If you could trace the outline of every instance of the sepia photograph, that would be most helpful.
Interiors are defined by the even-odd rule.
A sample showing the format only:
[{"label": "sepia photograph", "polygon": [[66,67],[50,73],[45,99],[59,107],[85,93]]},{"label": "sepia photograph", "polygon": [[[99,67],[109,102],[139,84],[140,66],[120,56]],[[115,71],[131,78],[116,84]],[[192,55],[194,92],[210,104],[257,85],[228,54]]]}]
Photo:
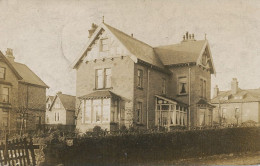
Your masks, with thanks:
[{"label": "sepia photograph", "polygon": [[0,166],[105,166],[109,165],[136,166],[209,165],[260,165],[260,65],[260,0],[231,0],[227,1],[215,0],[47,0],[0,0]]}]

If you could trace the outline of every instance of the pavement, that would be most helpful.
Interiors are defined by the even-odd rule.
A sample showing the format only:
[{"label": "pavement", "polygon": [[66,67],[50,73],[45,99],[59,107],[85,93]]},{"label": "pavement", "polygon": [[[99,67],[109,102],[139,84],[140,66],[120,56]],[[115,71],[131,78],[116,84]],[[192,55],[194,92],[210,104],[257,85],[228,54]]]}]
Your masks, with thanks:
[{"label": "pavement", "polygon": [[224,154],[211,156],[205,157],[193,158],[177,160],[169,161],[162,161],[154,163],[148,164],[151,165],[258,165],[260,166],[260,151],[256,152],[251,152],[236,154],[230,153],[232,154]]}]

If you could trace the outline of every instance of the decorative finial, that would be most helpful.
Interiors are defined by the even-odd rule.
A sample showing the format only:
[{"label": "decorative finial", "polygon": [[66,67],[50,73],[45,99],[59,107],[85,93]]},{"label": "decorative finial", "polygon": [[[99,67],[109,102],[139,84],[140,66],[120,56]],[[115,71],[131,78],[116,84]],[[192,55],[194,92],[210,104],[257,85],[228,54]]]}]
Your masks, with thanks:
[{"label": "decorative finial", "polygon": [[104,23],[104,14],[102,18],[102,23]]},{"label": "decorative finial", "polygon": [[207,40],[207,34],[205,32],[205,40]]}]

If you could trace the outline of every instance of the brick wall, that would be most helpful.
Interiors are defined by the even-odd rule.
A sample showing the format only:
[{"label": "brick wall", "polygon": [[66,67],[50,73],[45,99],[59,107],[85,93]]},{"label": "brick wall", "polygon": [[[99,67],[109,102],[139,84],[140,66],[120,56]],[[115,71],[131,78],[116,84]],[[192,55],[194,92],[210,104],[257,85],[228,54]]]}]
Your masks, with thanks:
[{"label": "brick wall", "polygon": [[[142,102],[143,106],[143,110],[142,115],[143,119],[141,124],[136,124],[141,127],[146,128],[147,124],[147,109],[148,111],[148,126],[149,128],[154,127],[155,123],[155,95],[163,95],[162,92],[162,87],[163,79],[167,80],[166,81],[166,95],[170,94],[169,93],[169,75],[159,71],[143,65],[142,65],[138,63],[134,65],[136,66],[135,67],[134,74],[135,72],[134,87],[134,115],[134,119],[136,123],[137,115],[137,111],[136,113],[137,108],[137,104],[138,102]],[[143,72],[143,88],[139,88],[137,87],[138,83],[138,69],[141,69]],[[148,87],[148,83],[149,85],[149,93],[147,93]],[[149,71],[149,83],[148,80],[148,69]],[[147,100],[147,96],[149,96],[148,101]],[[147,107],[147,101],[148,103],[148,110]]]},{"label": "brick wall", "polygon": [[206,99],[210,101],[211,87],[211,76],[210,72],[205,70],[198,66],[184,66],[180,67],[174,67],[170,68],[171,72],[173,73],[170,80],[169,91],[170,91],[169,95],[177,99],[178,100],[183,102],[187,104],[189,103],[189,95],[179,95],[178,92],[178,77],[182,76],[186,76],[187,78],[187,85],[189,81],[189,68],[191,68],[190,79],[190,83],[191,87],[190,91],[191,91],[190,95],[191,103],[190,101],[191,109],[191,125],[198,125],[198,110],[196,104],[200,99],[201,98],[200,93],[200,78],[202,78],[206,80]]}]

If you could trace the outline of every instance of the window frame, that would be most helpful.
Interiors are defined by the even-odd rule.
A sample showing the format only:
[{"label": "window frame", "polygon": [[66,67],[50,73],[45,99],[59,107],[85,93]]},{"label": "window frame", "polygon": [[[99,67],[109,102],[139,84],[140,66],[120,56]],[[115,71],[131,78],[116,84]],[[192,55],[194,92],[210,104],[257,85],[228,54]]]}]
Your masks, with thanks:
[{"label": "window frame", "polygon": [[[107,38],[101,38],[100,41],[100,52],[108,52],[109,50],[108,45],[109,47],[109,41],[107,40],[110,40],[106,37]],[[104,46],[108,47],[105,49],[104,50],[105,47]],[[104,43],[105,40],[107,43]]]},{"label": "window frame", "polygon": [[[185,75],[181,75],[183,76],[178,76],[178,80],[177,78],[178,82],[178,86],[177,88],[178,92],[178,95],[187,95],[189,93],[188,86],[188,77]],[[186,92],[185,93],[181,93],[181,87],[182,89],[181,84],[185,84],[184,87],[185,85],[185,90]],[[185,83],[184,80],[182,83],[181,79],[186,79]]]},{"label": "window frame", "polygon": [[[104,69],[102,69],[98,68],[100,69],[95,69],[95,89],[103,89],[104,87]],[[101,87],[99,87],[99,76],[98,71],[101,71],[101,75],[100,76],[102,80],[101,81],[102,85],[101,83]]]},{"label": "window frame", "polygon": [[[10,99],[10,88],[9,87],[2,87],[2,94],[1,95],[4,95],[2,96],[2,101],[1,101],[2,103],[9,103],[9,99]],[[7,89],[7,94],[4,94],[4,89]],[[7,97],[7,101],[3,101],[3,99],[4,97]],[[5,96],[3,97],[3,96]]]},{"label": "window frame", "polygon": [[164,78],[162,78],[162,94],[165,95],[166,93],[166,79]]},{"label": "window frame", "polygon": [[137,102],[137,107],[136,112],[137,110],[137,116],[136,120],[137,124],[141,124],[143,121],[143,103],[140,101]]},{"label": "window frame", "polygon": [[[104,88],[111,88],[112,87],[112,83],[111,79],[112,75],[112,69],[110,68],[104,68]],[[110,86],[106,86],[108,85],[108,81],[107,78],[111,78],[109,79],[110,83]],[[107,71],[110,70],[110,74],[108,76]]]},{"label": "window frame", "polygon": [[143,88],[143,70],[142,69],[138,69],[137,72],[137,87],[139,88]]},{"label": "window frame", "polygon": [[[5,77],[6,77],[6,68],[5,67],[0,67],[0,71],[1,71],[1,69],[3,69],[3,78],[0,77],[0,79],[2,79],[5,80]],[[1,74],[0,74],[1,77]],[[0,73],[2,73],[0,72]]]}]

